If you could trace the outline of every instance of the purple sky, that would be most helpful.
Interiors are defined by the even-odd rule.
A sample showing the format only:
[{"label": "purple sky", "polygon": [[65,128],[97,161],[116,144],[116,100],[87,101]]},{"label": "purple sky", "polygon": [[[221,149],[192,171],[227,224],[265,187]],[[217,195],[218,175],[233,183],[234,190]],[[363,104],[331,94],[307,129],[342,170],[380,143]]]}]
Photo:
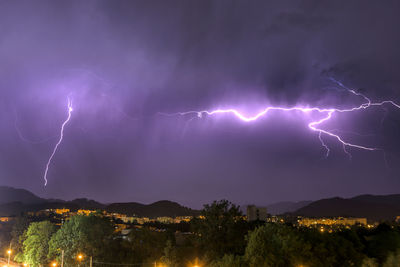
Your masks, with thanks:
[{"label": "purple sky", "polygon": [[[294,105],[342,108],[361,104],[363,100],[344,91],[331,81],[329,76],[377,101],[390,99],[400,103],[400,16],[400,3],[396,1],[298,1],[117,1],[0,1],[0,184],[25,188],[41,196],[67,199],[86,197],[105,202],[118,201],[135,201],[147,203],[162,199],[173,200],[195,208],[216,199],[226,198],[238,204],[265,204],[285,200],[308,200],[336,196],[350,196],[367,193],[379,194],[400,193],[400,110],[387,105],[349,114],[336,115],[324,128],[341,130],[343,138],[354,143],[382,148],[386,151],[387,167],[382,151],[371,152],[348,148],[354,158],[350,161],[336,139],[323,138],[332,151],[327,160],[317,134],[306,127],[314,115],[274,112],[253,123],[243,123],[231,115],[209,116],[189,121],[193,116],[161,116],[159,112],[169,113],[219,108],[237,108],[250,115],[269,105],[290,107]],[[67,117],[67,96],[73,98],[74,112],[65,130],[65,138],[51,164],[46,189],[43,179],[45,165],[57,141],[61,125]]]}]

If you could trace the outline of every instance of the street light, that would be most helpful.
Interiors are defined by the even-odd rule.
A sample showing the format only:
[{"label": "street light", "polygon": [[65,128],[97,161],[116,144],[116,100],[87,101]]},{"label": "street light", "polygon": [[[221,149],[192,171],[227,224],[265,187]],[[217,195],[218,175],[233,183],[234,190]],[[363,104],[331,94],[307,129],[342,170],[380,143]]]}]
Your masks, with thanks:
[{"label": "street light", "polygon": [[57,262],[53,262],[52,265],[52,267],[56,267],[57,266]]},{"label": "street light", "polygon": [[10,257],[12,252],[10,248],[9,250],[7,250],[8,257],[8,261],[7,265],[9,265],[10,261]]},{"label": "street light", "polygon": [[78,266],[80,266],[80,264],[83,259],[83,255],[82,254],[78,254],[77,257],[77,258],[79,262]]},{"label": "street light", "polygon": [[191,266],[194,267],[201,267],[201,264],[200,266],[199,262],[197,257],[195,260],[195,263]]}]

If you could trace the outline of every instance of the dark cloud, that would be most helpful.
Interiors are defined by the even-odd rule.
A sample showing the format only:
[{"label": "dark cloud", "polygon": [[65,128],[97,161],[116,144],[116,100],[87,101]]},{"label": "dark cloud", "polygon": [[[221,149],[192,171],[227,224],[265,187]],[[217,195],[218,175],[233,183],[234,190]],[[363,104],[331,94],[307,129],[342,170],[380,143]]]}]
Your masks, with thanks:
[{"label": "dark cloud", "polygon": [[323,16],[306,13],[294,12],[283,12],[275,17],[271,23],[267,26],[266,31],[267,34],[283,34],[289,31],[301,30],[305,31],[309,31],[311,32],[323,30],[325,26],[327,26],[332,20],[328,18]]},{"label": "dark cloud", "polygon": [[[400,3],[396,1],[377,2],[373,1],[302,1],[296,2],[272,1],[39,1],[1,1],[0,6],[0,173],[4,184],[25,187],[46,196],[71,198],[84,195],[104,201],[119,200],[151,201],[166,198],[197,206],[213,199],[225,197],[241,203],[254,202],[264,203],[283,199],[296,200],[336,195],[353,195],[359,193],[391,193],[398,186],[397,173],[399,145],[397,138],[399,111],[390,107],[344,116],[339,114],[326,128],[343,130],[345,139],[386,148],[390,168],[386,169],[382,153],[352,150],[353,162],[348,160],[335,140],[325,138],[332,150],[331,158],[322,161],[324,153],[317,136],[307,129],[307,118],[298,114],[273,114],[255,124],[243,124],[228,116],[187,121],[191,118],[158,116],[159,112],[171,113],[180,111],[235,106],[251,114],[265,105],[290,105],[347,106],[362,101],[337,87],[329,78],[334,77],[346,85],[377,100],[392,99],[399,102],[400,38],[398,34]],[[51,166],[49,187],[42,189],[43,168],[56,140],[61,122],[65,118],[66,98],[73,97],[75,111],[66,131],[66,137]],[[375,135],[367,137],[354,136],[353,131]]]}]

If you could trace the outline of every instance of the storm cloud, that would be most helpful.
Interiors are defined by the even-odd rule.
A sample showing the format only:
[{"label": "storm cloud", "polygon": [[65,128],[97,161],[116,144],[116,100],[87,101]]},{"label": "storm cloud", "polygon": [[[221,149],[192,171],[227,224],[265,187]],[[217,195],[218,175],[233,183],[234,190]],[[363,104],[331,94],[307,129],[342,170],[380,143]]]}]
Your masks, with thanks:
[{"label": "storm cloud", "polygon": [[[400,103],[400,37],[398,33],[400,5],[399,1],[219,1],[5,1],[0,2],[0,178],[3,184],[30,189],[43,196],[65,198],[84,196],[103,201],[132,201],[149,202],[161,199],[170,199],[196,207],[215,199],[227,198],[240,204],[253,202],[263,204],[281,200],[303,200],[335,195],[350,196],[361,193],[394,193],[399,186],[398,167],[400,147],[400,111],[388,106],[337,118],[325,127],[341,130],[346,139],[386,149],[386,165],[383,153],[352,150],[353,158],[350,162],[336,140],[326,139],[333,152],[326,160],[317,135],[307,128],[308,118],[297,114],[271,114],[257,123],[243,124],[231,116],[196,119],[162,116],[158,114],[194,110],[235,107],[251,114],[268,105],[342,107],[362,101],[331,82],[331,77],[377,101],[390,99]],[[45,164],[57,140],[60,126],[66,115],[67,96],[75,103],[73,117],[65,132],[65,139],[51,165],[48,187],[44,188],[42,178]]]}]

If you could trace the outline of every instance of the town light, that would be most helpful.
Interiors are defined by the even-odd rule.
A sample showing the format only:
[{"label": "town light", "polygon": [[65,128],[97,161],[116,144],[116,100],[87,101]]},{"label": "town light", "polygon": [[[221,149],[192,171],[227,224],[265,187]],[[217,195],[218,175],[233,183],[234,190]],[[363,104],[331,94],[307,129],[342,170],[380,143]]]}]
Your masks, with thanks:
[{"label": "town light", "polygon": [[55,263],[54,261],[52,264],[53,267],[56,267],[57,265],[56,261]]},{"label": "town light", "polygon": [[10,249],[6,251],[8,252],[7,253],[10,255],[12,252]]},{"label": "town light", "polygon": [[83,258],[83,255],[82,254],[78,254],[77,258],[80,262]]}]

